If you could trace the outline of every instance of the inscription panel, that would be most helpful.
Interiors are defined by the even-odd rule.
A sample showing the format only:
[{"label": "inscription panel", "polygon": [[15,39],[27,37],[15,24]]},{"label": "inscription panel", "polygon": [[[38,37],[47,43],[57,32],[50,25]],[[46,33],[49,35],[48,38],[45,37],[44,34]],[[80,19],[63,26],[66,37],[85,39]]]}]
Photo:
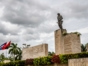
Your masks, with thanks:
[{"label": "inscription panel", "polygon": [[48,44],[41,44],[43,45],[32,46],[34,47],[24,48],[22,51],[22,60],[26,60],[27,59],[40,57],[44,56],[48,56]]},{"label": "inscription panel", "polygon": [[[72,49],[74,52],[72,53],[80,53],[81,52],[81,48],[80,37],[76,34],[71,34],[72,36],[72,40],[73,44],[72,45]],[[74,50],[74,48],[75,48],[75,49]]]},{"label": "inscription panel", "polygon": [[67,53],[72,53],[71,44],[72,44],[71,41],[71,37],[72,36],[68,35],[64,37],[64,53],[69,54]]}]

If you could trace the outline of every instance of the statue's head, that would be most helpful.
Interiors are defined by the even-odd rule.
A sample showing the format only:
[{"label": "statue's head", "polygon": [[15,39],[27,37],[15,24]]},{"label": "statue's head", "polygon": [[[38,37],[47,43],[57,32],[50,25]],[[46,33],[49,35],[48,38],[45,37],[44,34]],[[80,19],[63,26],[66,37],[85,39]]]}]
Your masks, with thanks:
[{"label": "statue's head", "polygon": [[60,15],[60,13],[57,13],[57,15]]}]

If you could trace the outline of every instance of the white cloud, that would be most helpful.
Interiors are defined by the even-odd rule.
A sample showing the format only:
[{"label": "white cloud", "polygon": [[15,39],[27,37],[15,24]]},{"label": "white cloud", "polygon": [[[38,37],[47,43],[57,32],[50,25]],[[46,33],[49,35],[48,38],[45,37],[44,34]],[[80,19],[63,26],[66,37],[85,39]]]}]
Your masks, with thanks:
[{"label": "white cloud", "polygon": [[0,7],[0,17],[2,17],[4,12],[4,7]]},{"label": "white cloud", "polygon": [[77,30],[79,31],[77,32],[79,32],[83,34],[84,33],[88,33],[88,27],[85,28]]}]

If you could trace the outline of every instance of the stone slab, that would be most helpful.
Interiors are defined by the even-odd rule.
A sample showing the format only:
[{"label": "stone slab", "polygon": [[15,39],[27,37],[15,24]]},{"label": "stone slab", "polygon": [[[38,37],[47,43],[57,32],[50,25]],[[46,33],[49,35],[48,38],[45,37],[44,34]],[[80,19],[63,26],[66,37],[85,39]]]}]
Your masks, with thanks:
[{"label": "stone slab", "polygon": [[24,48],[22,51],[22,60],[24,60],[32,58],[36,58],[46,56],[48,56],[48,44],[40,44],[42,45],[32,46],[34,47]]},{"label": "stone slab", "polygon": [[69,59],[68,62],[68,66],[88,66],[88,58],[81,58],[77,59]]},{"label": "stone slab", "polygon": [[81,51],[81,45],[80,40],[80,36],[77,36],[79,35],[72,33],[67,34],[69,35],[64,36],[64,52],[65,54],[69,54],[80,53]]},{"label": "stone slab", "polygon": [[[50,65],[44,65],[45,66],[68,66],[68,64],[52,64]],[[30,66],[35,66],[33,65],[27,65]],[[44,66],[42,65],[40,65],[40,66]]]}]

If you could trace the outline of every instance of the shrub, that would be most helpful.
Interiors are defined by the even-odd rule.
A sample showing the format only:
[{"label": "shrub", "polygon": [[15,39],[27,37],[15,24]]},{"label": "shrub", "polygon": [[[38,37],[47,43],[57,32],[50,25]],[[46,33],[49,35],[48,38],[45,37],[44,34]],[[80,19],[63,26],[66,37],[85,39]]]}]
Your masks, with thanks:
[{"label": "shrub", "polygon": [[72,32],[70,33],[77,34],[79,36],[82,34],[78,32]]},{"label": "shrub", "polygon": [[51,56],[49,56],[45,57],[35,58],[33,62],[34,66],[38,66],[43,65],[41,66],[46,65],[52,64],[51,60]]},{"label": "shrub", "polygon": [[58,55],[53,55],[52,60],[51,58],[51,62],[56,63],[60,63],[60,59]]},{"label": "shrub", "polygon": [[64,33],[61,35],[65,36],[69,34],[68,33]]},{"label": "shrub", "polygon": [[61,63],[68,63],[68,59],[75,59],[80,58],[84,58],[88,57],[88,52],[83,52],[81,53],[71,54],[67,54],[59,55],[60,57]]},{"label": "shrub", "polygon": [[25,64],[26,65],[32,65],[33,63],[33,59],[26,59]]},{"label": "shrub", "polygon": [[51,56],[43,57],[32,59],[28,59],[25,61],[17,61],[6,63],[0,63],[0,66],[25,66],[26,63],[26,65],[29,64],[31,65],[32,64],[35,66],[40,66],[49,65],[55,63],[64,63],[62,64],[66,63],[64,64],[68,63],[68,59],[73,59],[80,58],[84,58],[88,57],[88,52],[81,52],[83,53],[70,54],[64,54]]},{"label": "shrub", "polygon": [[62,64],[63,62],[63,64],[68,62],[68,57],[67,59],[66,55],[59,55],[61,62]]},{"label": "shrub", "polygon": [[0,66],[25,66],[25,61],[13,61],[15,62],[4,63],[0,63]]}]

